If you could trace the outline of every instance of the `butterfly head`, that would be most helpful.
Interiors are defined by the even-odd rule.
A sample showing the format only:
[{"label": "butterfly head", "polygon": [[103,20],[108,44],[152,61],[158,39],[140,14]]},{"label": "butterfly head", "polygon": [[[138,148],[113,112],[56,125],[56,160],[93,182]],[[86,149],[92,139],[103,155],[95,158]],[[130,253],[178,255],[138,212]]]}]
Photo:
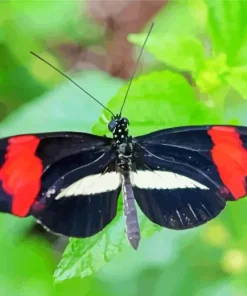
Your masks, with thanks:
[{"label": "butterfly head", "polygon": [[128,135],[128,130],[129,120],[127,118],[123,117],[115,116],[117,117],[111,118],[113,119],[109,122],[108,127],[109,131],[113,133],[115,135],[117,135],[121,137],[124,137]]}]

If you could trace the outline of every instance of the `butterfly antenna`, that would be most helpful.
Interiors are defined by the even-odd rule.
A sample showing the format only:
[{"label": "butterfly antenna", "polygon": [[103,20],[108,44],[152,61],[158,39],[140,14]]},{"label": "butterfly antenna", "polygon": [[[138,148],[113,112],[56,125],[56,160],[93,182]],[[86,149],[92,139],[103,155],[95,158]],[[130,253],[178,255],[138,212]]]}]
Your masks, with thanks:
[{"label": "butterfly antenna", "polygon": [[142,55],[144,48],[150,35],[154,25],[154,24],[153,22],[150,28],[146,38],[142,47],[137,61],[134,69],[130,80],[128,86],[124,99],[120,112],[120,116],[121,118],[122,111],[124,106],[130,89],[132,82],[137,70],[138,64],[139,66],[140,59]]},{"label": "butterfly antenna", "polygon": [[112,111],[105,106],[99,101],[84,89],[74,81],[68,76],[47,61],[45,60],[37,54],[31,51],[30,52],[30,53],[45,63],[51,67],[59,73],[70,81],[85,93],[109,112],[110,112],[113,117],[115,117],[115,116]]}]

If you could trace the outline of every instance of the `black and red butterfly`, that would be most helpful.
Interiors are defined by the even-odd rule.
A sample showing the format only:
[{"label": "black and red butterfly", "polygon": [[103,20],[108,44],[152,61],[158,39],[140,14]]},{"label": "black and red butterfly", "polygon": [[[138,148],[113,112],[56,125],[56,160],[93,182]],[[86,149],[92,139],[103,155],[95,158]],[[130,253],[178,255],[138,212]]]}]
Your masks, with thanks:
[{"label": "black and red butterfly", "polygon": [[[135,204],[135,200],[143,213],[153,222],[164,227],[181,230],[196,227],[216,217],[224,208],[227,201],[234,201],[247,195],[247,127],[231,126],[199,126],[181,127],[162,130],[134,138],[128,134],[129,120],[121,116],[124,103],[118,116],[105,107],[113,115],[108,127],[114,138],[103,137],[85,133],[61,132],[14,136],[0,140],[0,210],[20,217],[33,216],[46,228],[56,233],[72,237],[87,238],[99,232],[115,218],[118,199],[121,189],[123,194],[127,236],[135,250],[140,242],[140,232]],[[55,69],[63,75],[67,76],[51,65]],[[102,104],[89,94],[98,103]]]},{"label": "black and red butterfly", "polygon": [[217,216],[223,209],[227,201],[237,200],[247,194],[247,128],[231,126],[197,126],[166,129],[132,139],[128,134],[128,122],[126,118],[115,117],[108,126],[113,133],[113,139],[84,133],[61,132],[31,135],[20,135],[0,140],[0,210],[21,217],[32,215],[46,227],[54,232],[73,237],[89,237],[100,231],[113,220],[116,214],[118,197],[122,188],[124,199],[124,210],[127,221],[126,225],[128,237],[133,246],[137,248],[140,236],[134,199],[145,215],[154,223],[172,229],[186,229],[201,225]]}]

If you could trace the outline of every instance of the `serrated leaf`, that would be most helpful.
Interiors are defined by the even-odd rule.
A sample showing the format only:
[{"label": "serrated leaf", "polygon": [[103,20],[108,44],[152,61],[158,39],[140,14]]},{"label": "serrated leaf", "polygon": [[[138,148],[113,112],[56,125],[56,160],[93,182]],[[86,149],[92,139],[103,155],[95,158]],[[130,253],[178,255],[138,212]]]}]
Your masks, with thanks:
[{"label": "serrated leaf", "polygon": [[116,254],[121,251],[126,242],[124,234],[124,223],[123,218],[119,216],[114,219],[114,221],[109,225],[101,232],[92,237],[85,239],[71,239],[69,244],[64,253],[61,261],[58,266],[54,276],[56,281],[61,281],[75,277],[80,277],[82,278],[91,275],[99,270],[107,262]]},{"label": "serrated leaf", "polygon": [[[27,104],[22,106],[6,118],[0,125],[0,137],[21,133],[31,133],[57,131],[73,131],[90,132],[92,126],[100,114],[102,107],[95,102],[82,91],[67,81],[51,91]],[[89,71],[79,75],[74,78],[75,81],[104,104],[112,97],[123,83],[120,79],[115,79],[110,77],[105,73],[93,71]]]},{"label": "serrated leaf", "polygon": [[244,99],[247,99],[247,66],[244,66],[240,67],[232,68],[230,73],[226,78],[227,82],[238,92],[239,92]]},{"label": "serrated leaf", "polygon": [[[203,65],[204,59],[205,59],[203,45],[194,36],[190,35],[181,35],[167,34],[162,33],[158,34],[152,34],[149,38],[145,48],[151,53],[160,61],[168,65],[180,70],[185,71],[189,71],[195,74],[200,70]],[[146,34],[132,34],[127,38],[133,43],[142,46],[146,37]]]},{"label": "serrated leaf", "polygon": [[208,25],[209,33],[211,37],[213,43],[214,51],[215,49],[218,53],[223,52],[227,54],[229,64],[234,64],[237,54],[245,39],[247,31],[247,28],[245,24],[246,19],[247,7],[247,1],[243,0],[227,1],[204,0],[208,10]]},{"label": "serrated leaf", "polygon": [[[122,211],[122,207],[119,207],[117,217],[101,232],[87,239],[71,239],[55,272],[55,280],[58,282],[76,277],[80,277],[83,278],[97,273],[104,265],[110,261],[127,246],[130,247],[129,243],[127,240],[125,232],[125,221],[123,215],[121,215]],[[149,237],[162,228],[150,222],[139,210],[138,213],[138,218],[140,226],[142,230],[142,238]]]}]

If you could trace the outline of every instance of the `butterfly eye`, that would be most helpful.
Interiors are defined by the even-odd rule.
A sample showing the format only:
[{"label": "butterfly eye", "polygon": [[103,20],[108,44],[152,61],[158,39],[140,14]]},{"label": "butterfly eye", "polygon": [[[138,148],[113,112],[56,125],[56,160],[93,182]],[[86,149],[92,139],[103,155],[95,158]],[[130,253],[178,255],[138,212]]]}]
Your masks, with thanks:
[{"label": "butterfly eye", "polygon": [[112,121],[108,124],[108,128],[112,133],[116,127],[117,123],[114,119],[113,121]]}]

